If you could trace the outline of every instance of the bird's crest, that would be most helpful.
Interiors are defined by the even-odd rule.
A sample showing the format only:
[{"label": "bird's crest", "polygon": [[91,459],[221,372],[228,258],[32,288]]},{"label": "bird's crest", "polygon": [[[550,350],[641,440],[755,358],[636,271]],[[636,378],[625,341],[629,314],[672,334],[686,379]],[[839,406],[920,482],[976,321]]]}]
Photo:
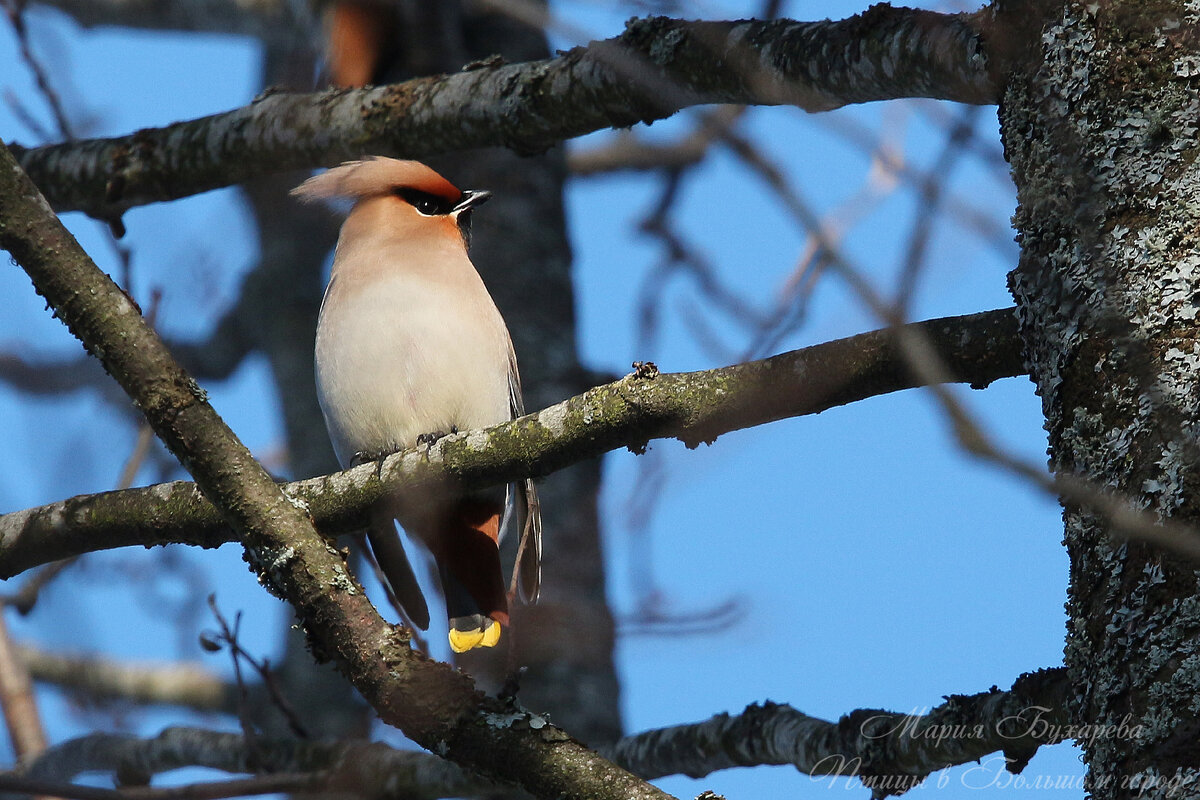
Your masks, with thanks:
[{"label": "bird's crest", "polygon": [[451,203],[458,202],[463,193],[436,171],[420,162],[376,156],[371,156],[358,161],[349,161],[310,178],[291,191],[291,195],[305,202],[337,198],[360,199],[388,194],[398,188],[414,189],[443,198]]}]

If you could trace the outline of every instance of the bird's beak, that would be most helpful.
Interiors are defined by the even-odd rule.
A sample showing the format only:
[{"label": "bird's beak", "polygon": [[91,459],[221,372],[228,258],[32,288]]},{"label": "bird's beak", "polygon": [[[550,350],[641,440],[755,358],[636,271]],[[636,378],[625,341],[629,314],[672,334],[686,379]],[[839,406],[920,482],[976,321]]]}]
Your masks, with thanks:
[{"label": "bird's beak", "polygon": [[452,213],[465,211],[473,208],[487,201],[492,195],[491,191],[483,190],[467,190],[462,193],[462,196],[457,204],[452,208]]},{"label": "bird's beak", "polygon": [[482,190],[466,190],[456,205],[452,208],[450,213],[457,223],[462,236],[464,244],[469,251],[471,241],[471,220],[473,208],[487,201],[492,195],[490,191]]}]

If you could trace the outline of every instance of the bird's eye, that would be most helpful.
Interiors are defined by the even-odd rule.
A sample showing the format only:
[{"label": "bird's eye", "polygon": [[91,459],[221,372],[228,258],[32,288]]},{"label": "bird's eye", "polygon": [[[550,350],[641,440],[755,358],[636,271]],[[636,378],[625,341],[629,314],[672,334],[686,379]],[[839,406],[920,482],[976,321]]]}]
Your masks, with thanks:
[{"label": "bird's eye", "polygon": [[433,216],[447,214],[451,209],[451,204],[443,198],[418,190],[405,187],[394,190],[396,195],[411,205],[421,214],[427,216]]}]

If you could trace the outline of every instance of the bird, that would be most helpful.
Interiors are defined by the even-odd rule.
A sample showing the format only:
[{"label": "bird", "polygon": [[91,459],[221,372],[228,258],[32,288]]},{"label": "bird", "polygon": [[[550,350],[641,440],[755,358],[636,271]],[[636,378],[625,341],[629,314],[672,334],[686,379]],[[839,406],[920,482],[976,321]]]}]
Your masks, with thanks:
[{"label": "bird", "polygon": [[[291,191],[301,201],[349,199],[353,204],[341,228],[319,317],[315,343],[315,374],[318,397],[336,455],[344,469],[434,440],[448,433],[491,426],[524,415],[520,378],[509,330],[468,255],[471,213],[491,196],[488,191],[462,190],[421,162],[373,156],[341,164],[307,180]],[[536,488],[530,479],[511,486],[467,492],[447,481],[420,496],[389,497],[371,510],[367,541],[395,597],[412,623],[426,630],[430,613],[392,519],[426,546],[436,562],[449,618],[449,642],[455,653],[498,644],[502,626],[509,626],[509,594],[535,603],[540,589],[541,517]],[[511,593],[506,592],[497,544],[511,515],[520,537]]]}]

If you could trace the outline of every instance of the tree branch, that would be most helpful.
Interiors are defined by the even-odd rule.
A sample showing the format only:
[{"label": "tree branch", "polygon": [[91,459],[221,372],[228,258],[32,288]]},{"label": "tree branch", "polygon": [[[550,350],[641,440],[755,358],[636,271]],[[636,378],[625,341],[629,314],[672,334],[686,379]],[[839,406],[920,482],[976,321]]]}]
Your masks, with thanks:
[{"label": "tree branch", "polygon": [[106,402],[116,407],[128,407],[128,397],[106,376],[100,363],[82,353],[74,353],[68,357],[56,360],[31,360],[21,353],[0,351],[0,381],[19,391],[34,395],[64,394],[85,389],[95,390]]},{"label": "tree branch", "polygon": [[390,86],[309,94],[275,93],[238,110],[120,137],[24,150],[13,148],[22,165],[58,210],[83,210],[101,219],[114,219],[131,206],[181,197],[283,170],[327,166],[368,153],[412,157],[487,146],[504,146],[523,153],[540,152],[563,140],[602,129],[662,119],[685,107],[708,103],[791,104],[813,112],[853,103],[904,97],[931,97],[978,104],[994,103],[998,95],[980,44],[981,13],[951,15],[879,5],[846,20],[802,23],[793,21],[687,22],[658,17],[632,21],[621,36],[574,49],[554,59],[517,64],[475,63],[458,74],[421,78]]},{"label": "tree branch", "polygon": [[834,723],[811,717],[786,705],[768,703],[751,705],[739,716],[720,714],[705,722],[659,729],[628,737],[606,753],[617,763],[648,779],[679,773],[698,779],[718,770],[742,766],[792,765],[805,774],[860,778],[876,798],[897,795],[917,785],[936,770],[973,761],[994,752],[1003,751],[1009,771],[1019,774],[1041,745],[1062,742],[1072,731],[1064,707],[1070,691],[1065,667],[1020,675],[1009,692],[994,689],[977,695],[950,695],[944,704],[922,715],[859,708]]},{"label": "tree branch", "polygon": [[325,775],[280,775],[191,784],[177,787],[162,787],[128,786],[118,789],[99,788],[80,784],[66,784],[18,777],[0,774],[0,790],[9,795],[35,795],[41,797],[66,798],[70,800],[215,800],[271,794],[309,794],[326,788]]},{"label": "tree branch", "polygon": [[[1060,667],[1021,675],[1009,691],[992,690],[974,695],[950,695],[945,703],[922,715],[863,709],[851,711],[836,722],[820,721],[788,706],[769,703],[751,705],[741,715],[720,714],[704,722],[653,730],[625,738],[601,752],[646,779],[683,773],[696,779],[728,768],[765,765],[789,765],[812,776],[857,777],[879,798],[899,794],[917,785],[935,771],[1003,752],[1009,771],[1019,774],[1040,746],[1064,741],[1075,731],[1064,709],[1069,694],[1066,670]],[[117,734],[94,734],[61,744],[21,769],[21,776],[63,782],[82,772],[134,773],[146,777],[185,766],[202,766],[229,772],[329,774],[327,789],[352,790],[355,796],[429,798],[489,795],[496,785],[467,776],[461,769],[427,754],[393,750],[383,744],[347,741],[256,740],[252,746],[239,734],[173,727],[149,739]]]},{"label": "tree branch", "polygon": [[[751,362],[699,372],[626,377],[517,420],[482,431],[463,432],[352,470],[287,484],[286,493],[309,512],[325,535],[333,536],[365,527],[365,509],[386,494],[444,480],[447,474],[470,489],[528,476],[539,476],[620,447],[640,450],[653,438],[677,438],[689,446],[712,441],[724,433],[921,385],[910,373],[892,331],[884,329]],[[0,577],[6,578],[43,563],[79,553],[124,546],[180,543],[212,548],[235,539],[221,517],[193,483],[173,482],[144,488],[82,496],[0,516]],[[928,338],[952,378],[978,387],[1025,372],[1012,310],[996,310],[963,317],[930,320],[910,326]]]},{"label": "tree branch", "polygon": [[52,684],[70,692],[76,692],[95,700],[119,700],[142,704],[162,704],[177,705],[200,711],[216,711],[233,714],[237,711],[238,687],[222,680],[210,671],[192,663],[143,664],[112,660],[97,656],[73,656],[53,653],[27,646],[18,646],[17,654],[35,681]]},{"label": "tree branch", "polygon": [[9,634],[4,609],[0,605],[0,704],[15,756],[20,761],[31,759],[42,753],[46,747],[46,739],[28,668],[19,655]]},{"label": "tree branch", "polygon": [[194,476],[199,487],[216,505],[245,548],[247,560],[269,590],[292,604],[318,658],[333,661],[384,721],[397,727],[419,744],[493,778],[518,783],[539,797],[637,800],[669,796],[606,761],[537,716],[482,695],[468,677],[409,648],[409,633],[382,620],[338,553],[319,536],[306,512],[280,489],[214,411],[193,379],[178,365],[123,292],[89,259],[6,149],[0,145],[0,244],[19,262],[60,317],[134,400],[158,435]]},{"label": "tree branch", "polygon": [[361,798],[386,797],[422,800],[445,797],[494,796],[499,788],[495,783],[470,775],[452,763],[426,753],[394,749],[381,743],[347,740],[308,741],[257,737],[252,744],[240,734],[185,727],[170,727],[153,737],[144,739],[125,734],[96,733],[64,742],[18,770],[17,777],[64,783],[85,772],[99,772],[122,776],[135,775],[145,782],[159,774],[191,765],[232,773],[312,775],[320,772],[326,776],[320,787],[322,793],[342,791]]}]

